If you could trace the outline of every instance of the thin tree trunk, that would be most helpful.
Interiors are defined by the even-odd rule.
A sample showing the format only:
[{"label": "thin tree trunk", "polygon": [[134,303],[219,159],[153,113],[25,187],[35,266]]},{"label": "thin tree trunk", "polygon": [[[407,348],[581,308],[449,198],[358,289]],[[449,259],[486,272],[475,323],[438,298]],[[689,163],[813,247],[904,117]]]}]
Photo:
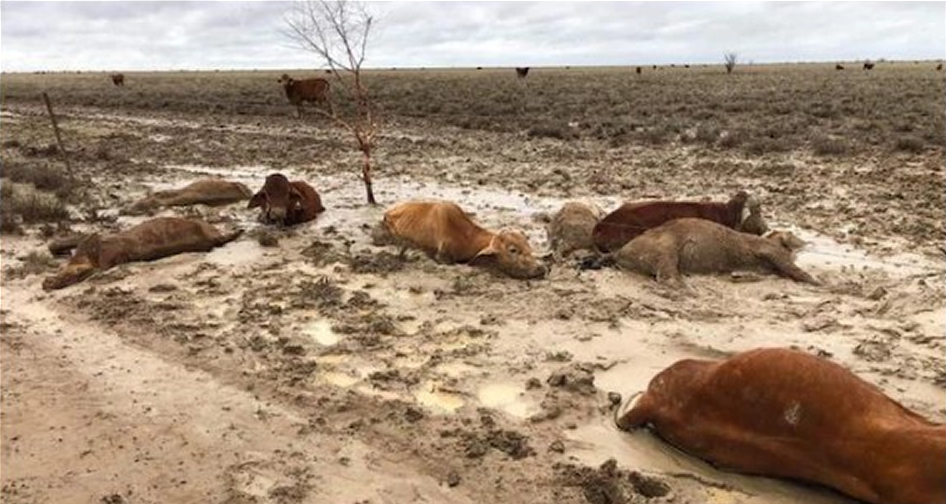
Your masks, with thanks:
[{"label": "thin tree trunk", "polygon": [[372,205],[377,205],[373,192],[371,176],[371,165],[370,150],[366,149],[363,152],[363,162],[362,171],[367,197],[368,203]]},{"label": "thin tree trunk", "polygon": [[54,131],[55,136],[59,150],[60,156],[63,160],[66,166],[69,177],[74,181],[75,179],[72,167],[62,141],[59,127],[49,98],[46,92],[42,92],[42,97],[44,101],[50,117]]}]

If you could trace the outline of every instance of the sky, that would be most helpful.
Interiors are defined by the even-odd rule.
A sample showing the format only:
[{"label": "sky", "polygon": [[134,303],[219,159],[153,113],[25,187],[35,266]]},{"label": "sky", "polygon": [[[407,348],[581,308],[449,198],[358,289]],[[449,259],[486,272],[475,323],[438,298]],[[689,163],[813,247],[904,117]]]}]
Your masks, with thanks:
[{"label": "sky", "polygon": [[[685,64],[722,63],[724,53],[735,52],[741,62],[769,63],[773,62],[940,59],[946,57],[946,2],[366,2],[376,21],[370,34],[365,68]],[[323,62],[311,52],[302,49],[284,33],[291,2],[29,2],[2,0],[0,7],[0,70],[10,71],[262,69],[323,68]]]}]

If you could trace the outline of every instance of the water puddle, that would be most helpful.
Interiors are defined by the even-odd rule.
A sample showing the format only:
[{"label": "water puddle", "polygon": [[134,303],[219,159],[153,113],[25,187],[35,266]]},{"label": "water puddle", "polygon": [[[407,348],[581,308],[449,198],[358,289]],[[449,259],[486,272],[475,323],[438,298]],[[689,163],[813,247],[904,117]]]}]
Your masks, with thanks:
[{"label": "water puddle", "polygon": [[827,236],[790,226],[780,227],[789,230],[809,244],[797,253],[796,262],[802,268],[813,266],[817,268],[839,270],[843,268],[870,269],[882,270],[889,273],[905,275],[937,272],[943,270],[943,265],[935,262],[923,256],[906,252],[887,255],[882,257],[874,256],[863,250],[850,245],[842,244]]},{"label": "water puddle", "polygon": [[522,397],[524,392],[521,386],[510,383],[492,383],[480,387],[476,394],[479,402],[484,406],[490,408],[498,409],[512,416],[519,418],[526,418],[537,411],[536,405],[531,404]]},{"label": "water puddle", "polygon": [[[304,333],[317,343],[323,346],[332,346],[337,344],[341,339],[339,335],[331,329],[331,321],[324,319],[308,324],[303,330]],[[337,362],[346,362],[345,356],[336,356],[343,357]],[[324,359],[327,357],[337,357],[335,356],[324,356],[319,359]]]},{"label": "water puddle", "polygon": [[347,373],[332,371],[329,371],[319,374],[329,384],[343,388],[347,388],[361,381],[360,377],[353,376]]},{"label": "water puddle", "polygon": [[433,381],[428,381],[415,392],[415,397],[418,402],[429,409],[449,413],[453,413],[464,405],[465,401],[459,394],[441,390],[439,385]]},{"label": "water puddle", "polygon": [[238,240],[212,250],[205,255],[205,261],[221,266],[235,266],[252,263],[257,261],[263,257],[265,253],[263,248],[255,241],[251,240]]}]

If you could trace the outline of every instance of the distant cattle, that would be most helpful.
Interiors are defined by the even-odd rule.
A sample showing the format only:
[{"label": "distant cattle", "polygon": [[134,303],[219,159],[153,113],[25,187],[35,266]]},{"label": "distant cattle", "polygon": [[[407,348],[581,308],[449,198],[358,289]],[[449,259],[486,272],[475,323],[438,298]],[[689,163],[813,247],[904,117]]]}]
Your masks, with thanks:
[{"label": "distant cattle", "polygon": [[863,65],[863,70],[871,70],[873,69],[875,64],[872,62],[865,62]]},{"label": "distant cattle", "polygon": [[841,71],[839,70],[844,70],[844,66],[840,64],[836,64],[835,69]]},{"label": "distant cattle", "polygon": [[543,277],[548,273],[548,268],[536,260],[526,237],[520,230],[505,229],[495,232],[487,230],[475,223],[470,216],[454,203],[445,201],[414,201],[398,204],[385,212],[383,220],[375,231],[373,238],[376,245],[394,244],[400,246],[402,255],[407,248],[418,248],[434,260],[444,263],[464,263],[497,271],[514,278],[525,279]]},{"label": "distant cattle", "polygon": [[639,66],[638,65],[635,69],[636,74],[640,75],[642,72],[642,68]]},{"label": "distant cattle", "polygon": [[114,74],[110,75],[110,78],[113,83],[113,85],[118,86],[124,86],[124,75],[120,73],[116,74]]},{"label": "distant cattle", "polygon": [[517,77],[521,78],[525,78],[527,75],[529,71],[530,67],[516,67],[516,69]]},{"label": "distant cattle", "polygon": [[689,64],[685,64],[684,67],[685,69],[689,69],[690,67],[690,65]]},{"label": "distant cattle", "polygon": [[229,233],[221,233],[213,226],[203,221],[170,217],[161,217],[146,221],[120,233],[103,237],[96,233],[84,237],[73,244],[78,248],[65,266],[56,274],[44,279],[42,286],[44,290],[60,289],[81,282],[96,271],[106,270],[120,264],[138,261],[150,261],[186,252],[205,252],[234,240],[242,234],[242,229]]},{"label": "distant cattle", "polygon": [[652,69],[655,70],[657,70],[658,66],[657,68],[657,65],[652,65]]},{"label": "distant cattle", "polygon": [[211,206],[221,206],[249,199],[253,194],[245,184],[221,179],[208,178],[196,181],[180,189],[158,191],[140,200],[123,212],[132,215],[152,212],[162,207],[187,206],[201,204]]},{"label": "distant cattle", "polygon": [[262,208],[261,221],[268,223],[272,223],[290,226],[310,221],[314,219],[325,210],[318,192],[307,183],[302,181],[296,181],[290,182],[283,174],[275,173],[267,177],[262,188],[250,199],[247,208]]},{"label": "distant cattle", "polygon": [[303,110],[303,102],[309,102],[323,104],[327,107],[329,113],[332,113],[332,106],[329,99],[330,85],[326,79],[320,78],[316,78],[297,80],[293,79],[287,74],[283,74],[277,82],[283,85],[287,97],[290,103],[297,107],[297,116],[301,117]]},{"label": "distant cattle", "polygon": [[937,65],[936,68],[937,71],[941,71],[943,68],[943,64],[941,63]]},{"label": "distant cattle", "polygon": [[762,235],[768,229],[762,217],[760,204],[744,191],[740,191],[727,202],[691,201],[657,201],[627,202],[609,214],[594,227],[593,236],[596,247],[603,252],[616,251],[633,238],[651,229],[677,218],[693,217],[711,220],[733,229]]},{"label": "distant cattle", "polygon": [[699,218],[683,218],[670,221],[658,227],[649,230],[630,241],[612,255],[619,268],[655,278],[660,282],[683,286],[683,273],[726,273],[740,271],[753,271],[761,273],[773,273],[798,281],[817,285],[821,283],[794,264],[794,253],[805,244],[792,234],[785,232],[773,232],[765,238],[746,233],[742,233],[713,221]]},{"label": "distant cattle", "polygon": [[721,469],[763,476],[785,478],[824,485],[870,504],[930,504],[946,502],[946,425],[931,422],[889,397],[877,387],[830,360],[792,349],[762,348],[739,353],[723,361],[687,359],[676,362],[653,377],[644,393],[616,410],[616,425],[625,430],[650,426],[656,434],[670,444]]}]

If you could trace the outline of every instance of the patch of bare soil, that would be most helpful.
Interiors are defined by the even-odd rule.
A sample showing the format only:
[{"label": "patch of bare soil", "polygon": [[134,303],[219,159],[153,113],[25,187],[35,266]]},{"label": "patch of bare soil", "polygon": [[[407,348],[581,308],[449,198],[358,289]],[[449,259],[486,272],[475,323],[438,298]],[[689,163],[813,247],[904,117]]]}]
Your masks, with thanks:
[{"label": "patch of bare soil", "polygon": [[[25,227],[23,236],[2,235],[0,494],[4,502],[459,503],[555,502],[560,503],[726,502],[739,503],[848,502],[826,489],[720,471],[669,447],[645,431],[624,433],[611,426],[611,413],[621,397],[641,391],[658,371],[681,358],[718,358],[759,346],[789,346],[834,359],[928,418],[944,421],[945,266],[936,245],[942,237],[942,156],[823,158],[800,152],[745,156],[682,145],[613,145],[593,139],[531,138],[514,133],[422,125],[391,124],[379,151],[376,196],[386,204],[413,197],[456,200],[488,227],[519,226],[540,254],[549,252],[542,217],[572,198],[592,201],[609,210],[625,199],[663,196],[724,198],[743,187],[758,195],[772,227],[792,229],[809,243],[797,262],[826,284],[817,288],[770,276],[689,276],[689,295],[613,269],[583,271],[576,260],[553,264],[548,278],[523,282],[464,266],[436,264],[422,254],[373,245],[370,236],[384,209],[364,206],[364,191],[352,168],[359,163],[342,134],[319,123],[263,116],[228,122],[206,112],[131,113],[78,106],[64,120],[82,178],[97,181],[85,200],[70,203],[69,232],[114,231],[145,220],[119,211],[149,191],[178,187],[203,176],[222,175],[257,189],[272,170],[307,180],[319,190],[327,210],[317,221],[290,229],[265,228],[243,205],[165,209],[155,215],[185,215],[248,230],[242,238],[214,251],[119,266],[62,291],[44,293],[39,286],[50,268],[42,252],[54,228]],[[42,115],[29,105],[15,104],[4,109],[3,161],[45,162]]]}]

